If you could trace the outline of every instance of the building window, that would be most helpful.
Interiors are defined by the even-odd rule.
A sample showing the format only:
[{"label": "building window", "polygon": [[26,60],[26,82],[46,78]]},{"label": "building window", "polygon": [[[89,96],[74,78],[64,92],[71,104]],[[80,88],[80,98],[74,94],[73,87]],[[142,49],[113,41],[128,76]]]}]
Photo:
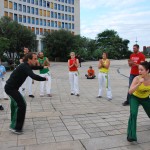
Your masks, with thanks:
[{"label": "building window", "polygon": [[18,19],[17,14],[14,14],[14,21],[17,21],[18,23]]},{"label": "building window", "polygon": [[40,35],[44,34],[43,33],[43,28],[40,28]]},{"label": "building window", "polygon": [[47,8],[50,8],[50,2],[47,2]]},{"label": "building window", "polygon": [[42,16],[42,9],[40,9],[40,16]]},{"label": "building window", "polygon": [[26,7],[27,6],[23,5],[23,12],[26,12]]},{"label": "building window", "polygon": [[58,13],[58,19],[61,19],[61,15],[62,14]]},{"label": "building window", "polygon": [[68,6],[68,12],[71,12],[71,8],[72,7]]},{"label": "building window", "polygon": [[62,28],[64,28],[64,22],[62,22]]},{"label": "building window", "polygon": [[35,29],[36,28],[32,27],[32,32],[35,33]]},{"label": "building window", "polygon": [[64,11],[64,5],[62,5],[61,10]]},{"label": "building window", "polygon": [[12,20],[13,18],[13,13],[9,13],[9,16]]},{"label": "building window", "polygon": [[40,25],[43,25],[43,21],[44,20],[40,19]]},{"label": "building window", "polygon": [[65,0],[65,3],[67,3],[67,0]]},{"label": "building window", "polygon": [[8,17],[8,12],[5,11],[4,13],[5,14],[3,15]]},{"label": "building window", "polygon": [[60,10],[60,4],[58,4],[58,10]]},{"label": "building window", "polygon": [[22,15],[19,15],[19,22],[22,22]]},{"label": "building window", "polygon": [[14,10],[17,10],[17,3],[14,2]]},{"label": "building window", "polygon": [[54,9],[57,10],[57,5],[58,4],[54,3]]},{"label": "building window", "polygon": [[65,23],[65,28],[68,29],[68,23]]},{"label": "building window", "polygon": [[74,24],[72,24],[72,29],[74,29]]},{"label": "building window", "polygon": [[65,10],[67,13],[67,6],[65,6]]},{"label": "building window", "polygon": [[71,23],[69,23],[69,29],[71,29]]},{"label": "building window", "polygon": [[38,5],[38,0],[35,0],[35,4]]},{"label": "building window", "polygon": [[26,0],[23,0],[23,2],[26,2]]},{"label": "building window", "polygon": [[74,5],[74,0],[72,0],[72,4]]},{"label": "building window", "polygon": [[58,22],[58,27],[61,28],[61,22]]},{"label": "building window", "polygon": [[68,15],[66,13],[65,15],[65,20],[69,19],[68,18]]},{"label": "building window", "polygon": [[47,11],[47,17],[50,17],[50,11]]},{"label": "building window", "polygon": [[39,35],[39,28],[36,28],[36,34]]},{"label": "building window", "polygon": [[57,20],[57,12],[55,12],[55,17]]},{"label": "building window", "polygon": [[31,13],[34,14],[34,7],[31,7]]},{"label": "building window", "polygon": [[68,0],[68,3],[71,4],[71,0]]},{"label": "building window", "polygon": [[51,11],[51,18],[54,18],[54,12]]},{"label": "building window", "polygon": [[61,2],[64,2],[64,0],[61,0]]},{"label": "building window", "polygon": [[4,3],[4,8],[8,8],[8,0],[5,0]]},{"label": "building window", "polygon": [[51,27],[54,27],[54,21],[51,21]]},{"label": "building window", "polygon": [[46,26],[46,20],[44,18],[44,26]]},{"label": "building window", "polygon": [[42,6],[42,0],[39,0],[39,5]]},{"label": "building window", "polygon": [[38,8],[36,8],[35,11],[36,15],[38,15]]},{"label": "building window", "polygon": [[26,23],[26,16],[23,16],[23,23]]},{"label": "building window", "polygon": [[64,20],[64,14],[62,14],[62,20]]},{"label": "building window", "polygon": [[74,7],[72,7],[72,13],[74,13]]},{"label": "building window", "polygon": [[39,25],[39,20],[40,19],[36,18],[36,25]]},{"label": "building window", "polygon": [[9,9],[13,9],[13,4],[10,0],[9,3]]},{"label": "building window", "polygon": [[74,21],[74,15],[72,15],[72,21]]},{"label": "building window", "polygon": [[34,0],[31,0],[31,4],[34,4]]},{"label": "building window", "polygon": [[71,15],[69,15],[69,21],[71,21]]},{"label": "building window", "polygon": [[30,3],[30,0],[27,0],[27,3]]},{"label": "building window", "polygon": [[31,20],[29,16],[28,17],[28,21],[29,25],[31,22]]},{"label": "building window", "polygon": [[57,27],[57,21],[55,21],[55,27]]},{"label": "building window", "polygon": [[35,24],[35,19],[36,18],[32,17],[32,24]]},{"label": "building window", "polygon": [[27,6],[27,13],[30,13],[30,8],[31,7]]},{"label": "building window", "polygon": [[45,12],[43,12],[45,17],[46,17],[46,10],[43,11]]},{"label": "building window", "polygon": [[22,5],[20,4],[17,6],[19,7],[19,11],[22,11]]},{"label": "building window", "polygon": [[50,21],[48,19],[47,26],[50,26]]},{"label": "building window", "polygon": [[43,2],[43,6],[46,7],[46,1],[44,0]]}]

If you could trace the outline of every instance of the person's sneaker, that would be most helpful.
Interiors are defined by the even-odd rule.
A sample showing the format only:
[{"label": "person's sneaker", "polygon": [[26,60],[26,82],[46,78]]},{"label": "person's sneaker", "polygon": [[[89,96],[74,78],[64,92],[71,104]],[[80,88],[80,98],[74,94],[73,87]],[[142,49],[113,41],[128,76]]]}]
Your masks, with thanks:
[{"label": "person's sneaker", "polygon": [[47,94],[48,97],[52,97],[52,95],[51,94]]},{"label": "person's sneaker", "polygon": [[95,98],[102,98],[102,96],[98,96]]},{"label": "person's sneaker", "polygon": [[17,135],[23,134],[23,131],[22,130],[12,129],[14,128],[9,128],[9,129],[12,133],[19,134]]},{"label": "person's sneaker", "polygon": [[0,110],[4,110],[4,109],[2,105],[0,105]]},{"label": "person's sneaker", "polygon": [[76,94],[76,96],[81,96],[78,94]]},{"label": "person's sneaker", "polygon": [[34,98],[34,95],[29,95],[29,97]]},{"label": "person's sneaker", "polygon": [[107,98],[108,101],[111,101],[113,99],[111,98]]},{"label": "person's sneaker", "polygon": [[74,95],[74,93],[71,93],[71,95]]},{"label": "person's sneaker", "polygon": [[127,137],[127,141],[129,142],[133,142],[137,140],[133,139]]},{"label": "person's sneaker", "polygon": [[130,104],[128,103],[130,102],[126,101],[121,104],[124,106],[128,106]]}]

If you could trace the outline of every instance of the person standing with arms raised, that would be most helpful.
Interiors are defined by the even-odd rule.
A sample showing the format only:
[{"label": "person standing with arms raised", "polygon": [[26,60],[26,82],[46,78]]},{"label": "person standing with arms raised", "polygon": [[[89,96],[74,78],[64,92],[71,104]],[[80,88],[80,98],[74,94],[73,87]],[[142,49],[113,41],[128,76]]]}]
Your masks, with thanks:
[{"label": "person standing with arms raised", "polygon": [[76,53],[72,52],[71,51],[70,56],[71,57],[68,61],[69,74],[69,78],[71,89],[71,95],[81,96],[79,94],[78,76],[80,74],[78,72],[79,60],[75,58],[75,54]]},{"label": "person standing with arms raised", "polygon": [[[140,45],[137,44],[133,45],[133,52],[130,56],[130,59],[128,61],[128,65],[131,67],[129,81],[129,89],[131,85],[134,78],[138,75],[139,75],[139,72],[138,67],[140,63],[145,61],[145,55],[143,53],[139,52],[139,46]],[[130,102],[130,95],[128,92],[127,95],[126,101],[125,101],[121,104],[124,106],[128,106]]]}]

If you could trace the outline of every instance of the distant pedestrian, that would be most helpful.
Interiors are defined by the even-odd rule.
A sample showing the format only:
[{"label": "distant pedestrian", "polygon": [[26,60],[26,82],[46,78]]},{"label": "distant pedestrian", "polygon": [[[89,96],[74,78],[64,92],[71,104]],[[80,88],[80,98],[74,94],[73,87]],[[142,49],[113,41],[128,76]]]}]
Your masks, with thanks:
[{"label": "distant pedestrian", "polygon": [[107,93],[107,98],[108,100],[112,100],[112,94],[110,84],[109,68],[110,66],[110,60],[109,60],[106,52],[103,52],[102,57],[102,59],[100,59],[98,64],[99,72],[98,76],[99,86],[99,90],[97,98],[102,98],[102,93],[103,85],[105,82],[105,85]]},{"label": "distant pedestrian", "polygon": [[17,134],[21,134],[24,132],[22,131],[25,118],[26,110],[26,103],[24,98],[19,91],[20,86],[22,85],[28,76],[29,76],[33,79],[39,81],[44,81],[49,79],[42,77],[33,73],[32,69],[43,69],[43,67],[41,66],[35,66],[35,65],[37,62],[37,55],[34,53],[28,53],[24,58],[24,62],[22,63],[17,67],[15,69],[12,73],[9,78],[6,82],[5,88],[5,92],[7,93],[11,100],[11,121],[10,128],[9,130]]},{"label": "distant pedestrian", "polygon": [[[138,67],[141,62],[145,61],[145,55],[143,53],[139,52],[139,46],[140,45],[136,44],[134,45],[133,46],[133,50],[134,52],[130,55],[130,59],[128,61],[128,65],[131,67],[129,81],[129,89],[130,87],[130,86],[134,78],[139,75]],[[125,101],[121,104],[124,106],[128,106],[130,101],[130,95],[128,92],[127,95],[126,101]]]},{"label": "distant pedestrian", "polygon": [[69,74],[69,78],[71,89],[71,95],[74,95],[79,96],[79,88],[78,79],[79,71],[78,73],[79,60],[75,58],[75,54],[76,53],[72,52],[71,51],[70,56],[71,57],[68,61]]},{"label": "distant pedestrian", "polygon": [[50,63],[47,57],[44,57],[44,56],[43,52],[39,52],[38,57],[38,61],[41,66],[47,66],[48,68],[44,68],[41,70],[40,71],[40,76],[45,77],[49,78],[48,79],[48,81],[42,82],[40,82],[40,96],[43,97],[44,95],[44,90],[46,90],[46,93],[48,97],[52,97],[51,92],[51,76],[49,68],[50,66]]},{"label": "distant pedestrian", "polygon": [[141,104],[144,109],[149,118],[150,118],[150,97],[149,99],[150,93],[150,74],[149,76],[150,70],[150,62],[141,62],[138,67],[139,69],[139,75],[134,78],[129,90],[129,94],[131,94],[130,99],[130,115],[128,123],[127,138],[128,141],[130,142],[137,141],[136,129],[137,127],[137,121],[138,109]]}]

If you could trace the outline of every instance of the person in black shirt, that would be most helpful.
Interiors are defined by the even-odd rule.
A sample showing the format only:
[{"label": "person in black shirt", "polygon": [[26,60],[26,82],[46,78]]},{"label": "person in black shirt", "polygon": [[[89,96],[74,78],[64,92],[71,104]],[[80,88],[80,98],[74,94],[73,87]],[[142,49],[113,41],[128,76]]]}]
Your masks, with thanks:
[{"label": "person in black shirt", "polygon": [[[48,80],[48,79],[35,74],[34,74],[32,70],[42,69],[44,68],[41,66],[35,66],[37,61],[37,55],[34,53],[29,53],[25,56],[24,61],[23,63],[22,63],[17,67],[15,69],[12,73],[9,78],[6,82],[5,88],[5,92],[7,93],[11,100],[11,122],[9,130],[17,134],[21,134],[23,133],[22,130],[25,118],[26,110],[26,103],[24,99],[24,98],[19,91],[20,86],[22,85],[28,76],[29,76],[33,79],[39,81],[44,81]],[[46,66],[44,67],[45,69],[46,67]]]}]

